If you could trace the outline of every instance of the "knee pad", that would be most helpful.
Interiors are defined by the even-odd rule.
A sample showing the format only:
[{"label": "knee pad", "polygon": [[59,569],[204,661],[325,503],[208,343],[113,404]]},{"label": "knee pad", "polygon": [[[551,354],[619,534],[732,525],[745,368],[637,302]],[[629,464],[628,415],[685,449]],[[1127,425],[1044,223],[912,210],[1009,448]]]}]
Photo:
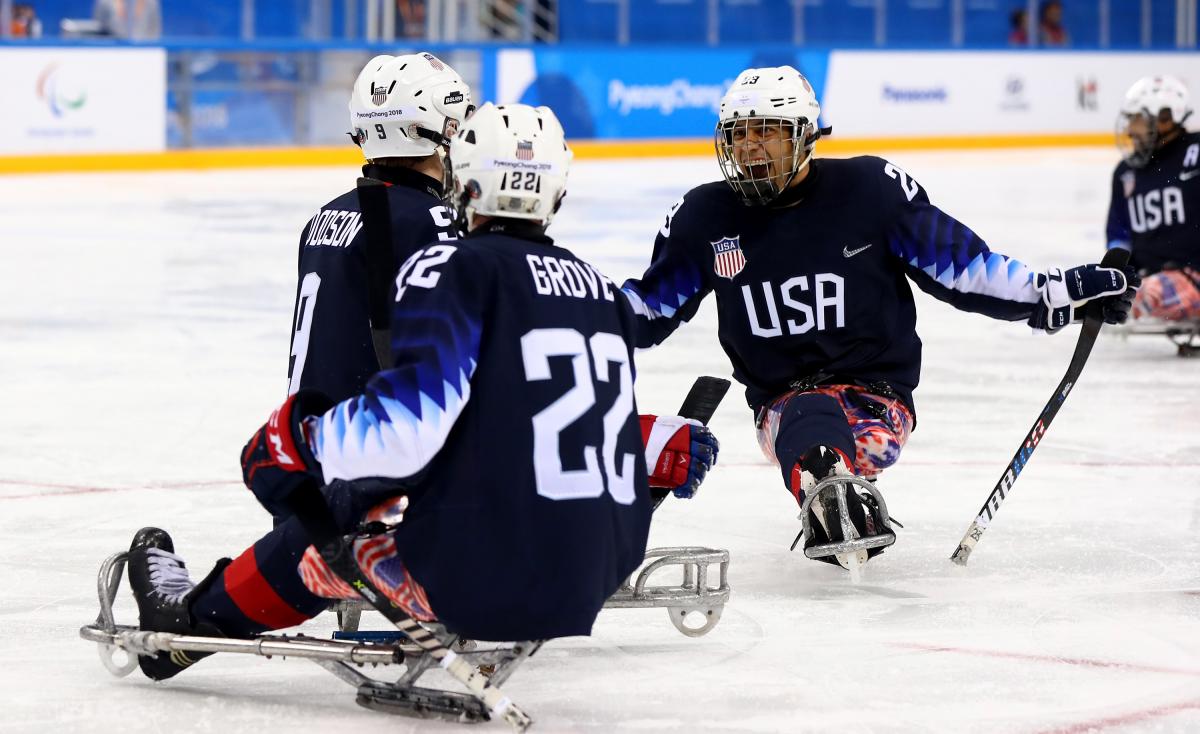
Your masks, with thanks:
[{"label": "knee pad", "polygon": [[774,446],[785,484],[790,482],[792,467],[810,449],[820,444],[841,450],[846,456],[855,457],[855,441],[844,411],[836,398],[828,395],[816,393],[802,393],[788,400],[780,412],[779,424]]}]

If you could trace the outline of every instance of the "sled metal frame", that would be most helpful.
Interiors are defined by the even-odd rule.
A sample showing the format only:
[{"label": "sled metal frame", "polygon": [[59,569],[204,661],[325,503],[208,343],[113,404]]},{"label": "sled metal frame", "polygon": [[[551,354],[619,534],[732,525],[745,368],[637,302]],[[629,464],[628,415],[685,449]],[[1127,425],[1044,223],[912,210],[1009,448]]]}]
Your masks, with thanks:
[{"label": "sled metal frame", "polygon": [[816,545],[804,548],[805,557],[815,559],[890,546],[895,543],[896,537],[892,528],[886,502],[874,483],[860,477],[844,476],[826,477],[816,484],[805,499],[801,509],[802,530],[805,537],[813,538],[810,508],[825,490],[832,488],[837,499],[842,537],[849,538],[858,532],[849,516],[846,495],[852,485],[867,490],[876,501],[883,521],[884,531],[878,534],[854,539]]},{"label": "sled metal frame", "polygon": [[1169,321],[1157,319],[1144,319],[1139,321],[1130,321],[1123,325],[1117,325],[1109,327],[1115,335],[1125,339],[1131,336],[1154,335],[1166,336],[1177,348],[1177,355],[1181,357],[1200,357],[1200,320]]},{"label": "sled metal frame", "polygon": [[[690,637],[703,636],[713,629],[719,621],[731,590],[728,584],[729,551],[696,546],[679,546],[647,550],[644,565],[627,579],[604,604],[604,609],[665,607],[672,624],[683,634]],[[342,600],[331,607],[338,613],[339,637],[343,639],[361,639],[359,627],[362,611],[370,609],[361,600]],[[650,576],[667,566],[679,566],[682,570],[682,582],[676,585],[650,584]],[[705,622],[698,626],[690,626],[687,619],[694,614],[702,616]],[[716,586],[710,583],[710,567],[718,565]]]},{"label": "sled metal frame", "polygon": [[[111,556],[101,564],[97,585],[100,611],[95,623],[80,628],[80,638],[98,644],[100,659],[105,668],[120,678],[138,668],[138,656],[174,651],[238,653],[270,658],[277,656],[311,660],[357,690],[356,703],[367,708],[388,713],[468,723],[487,721],[493,714],[472,694],[414,685],[420,677],[438,663],[415,644],[395,640],[382,643],[323,639],[299,635],[263,635],[248,639],[197,636],[139,630],[136,626],[116,624],[113,607],[128,558],[126,551]],[[504,683],[524,660],[536,653],[543,643],[539,641],[462,646],[454,635],[447,634],[440,625],[430,625],[454,652],[482,670],[496,686]],[[404,671],[395,682],[370,677],[360,670],[366,666],[403,665]],[[127,656],[123,663],[117,660],[118,650]]]},{"label": "sled metal frame", "polygon": [[[606,601],[604,608],[643,608],[666,607],[672,623],[679,632],[692,638],[706,635],[719,621],[731,591],[727,580],[730,557],[729,551],[692,546],[649,549],[646,554],[646,563],[619,587],[617,591]],[[683,580],[677,585],[650,584],[651,576],[660,570],[672,566],[681,567]],[[701,615],[704,620],[700,626],[689,626],[686,621],[692,613]],[[718,566],[716,586],[710,583],[710,569],[714,564]]]}]

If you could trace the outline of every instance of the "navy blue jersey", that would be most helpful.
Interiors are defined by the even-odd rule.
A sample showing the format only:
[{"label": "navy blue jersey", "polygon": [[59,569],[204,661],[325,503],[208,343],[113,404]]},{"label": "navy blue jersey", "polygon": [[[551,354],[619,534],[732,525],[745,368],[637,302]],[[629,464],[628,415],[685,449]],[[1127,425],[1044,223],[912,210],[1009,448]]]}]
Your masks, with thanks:
[{"label": "navy blue jersey", "polygon": [[371,378],[363,394],[341,403],[323,416],[313,436],[325,480],[394,477],[406,484],[411,504],[395,536],[402,560],[426,591],[438,618],[457,633],[473,639],[516,640],[587,634],[604,602],[643,559],[650,519],[645,461],[633,391],[635,317],[627,301],[605,276],[529,227],[500,220],[486,231],[453,243],[429,245],[408,259],[399,270],[392,328],[393,367]]},{"label": "navy blue jersey", "polygon": [[702,299],[711,291],[717,298],[720,343],[732,362],[735,378],[745,385],[748,404],[756,410],[785,391],[794,380],[816,376],[866,386],[885,381],[912,409],[912,391],[918,385],[922,345],[915,329],[915,305],[908,281],[957,308],[1007,320],[1028,319],[1039,296],[1032,271],[1020,262],[991,251],[976,234],[931,204],[922,188],[903,171],[878,157],[817,161],[804,181],[773,206],[746,206],[725,182],[707,183],[687,193],[671,210],[657,237],[651,264],[643,276],[622,286],[640,317],[639,348],[657,344],[694,315]]},{"label": "navy blue jersey", "polygon": [[1138,269],[1156,272],[1169,265],[1200,267],[1200,133],[1186,133],[1157,151],[1145,167],[1135,169],[1122,162],[1115,169],[1106,231],[1109,247],[1122,247],[1132,250],[1131,264]]},{"label": "navy blue jersey", "polygon": [[[399,264],[413,252],[431,241],[455,239],[451,213],[441,200],[441,183],[408,169],[368,165],[363,167],[364,176],[386,182],[386,207],[391,216],[392,251],[370,247],[370,230],[365,224],[357,189],[346,193],[323,206],[306,225],[299,240],[298,279],[289,364],[289,395],[303,388],[318,389],[337,401],[361,392],[367,380],[381,368],[372,339],[372,327],[386,329],[388,323],[372,324],[371,313],[387,313],[388,287]],[[384,289],[371,289],[372,278],[382,272]]]}]

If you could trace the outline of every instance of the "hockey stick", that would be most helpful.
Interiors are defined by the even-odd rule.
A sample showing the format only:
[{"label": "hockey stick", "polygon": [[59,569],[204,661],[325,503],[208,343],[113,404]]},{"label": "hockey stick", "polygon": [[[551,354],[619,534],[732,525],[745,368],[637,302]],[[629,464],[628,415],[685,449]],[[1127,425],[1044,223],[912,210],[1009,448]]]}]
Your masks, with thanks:
[{"label": "hockey stick", "polygon": [[390,346],[390,324],[391,308],[390,289],[399,266],[394,257],[391,214],[388,202],[387,183],[372,178],[358,177],[356,189],[366,240],[366,269],[369,317],[371,323],[373,344],[380,367],[384,370],[391,365]]},{"label": "hockey stick", "polygon": [[[1101,304],[1097,302],[1086,307],[1084,322],[1073,356],[1065,374],[1010,462],[1004,473],[991,491],[979,512],[950,558],[956,564],[965,566],[972,552],[1039,444],[1062,405],[1080,376],[1104,323]],[[1128,262],[1130,254],[1127,250],[1115,248],[1107,251],[1100,264],[1102,267],[1121,268]]]},{"label": "hockey stick", "polygon": [[[678,415],[695,420],[707,425],[731,385],[729,380],[708,376],[700,376],[694,383],[679,410]],[[670,493],[670,489],[658,488],[651,488],[652,512],[658,508]]]},{"label": "hockey stick", "polygon": [[531,725],[532,719],[519,708],[475,666],[446,647],[440,639],[392,603],[366,577],[354,557],[351,545],[332,522],[327,502],[315,486],[294,492],[288,503],[324,561],[334,573],[348,583],[372,606],[481,701],[491,714],[503,718],[515,731],[523,732]]}]

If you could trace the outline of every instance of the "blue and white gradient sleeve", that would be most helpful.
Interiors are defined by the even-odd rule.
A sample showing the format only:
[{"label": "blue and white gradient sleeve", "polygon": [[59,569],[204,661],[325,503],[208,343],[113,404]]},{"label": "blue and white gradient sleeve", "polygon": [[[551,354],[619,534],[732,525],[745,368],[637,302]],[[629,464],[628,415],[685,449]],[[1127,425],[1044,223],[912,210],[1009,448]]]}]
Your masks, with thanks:
[{"label": "blue and white gradient sleeve", "polygon": [[929,203],[922,194],[901,210],[889,231],[888,244],[891,253],[904,262],[907,275],[925,292],[964,311],[980,313],[993,318],[1012,321],[1027,319],[1041,298],[1036,273],[1020,261],[989,250],[985,242],[964,225]]},{"label": "blue and white gradient sleeve", "polygon": [[1128,250],[1132,250],[1132,231],[1128,207],[1128,199],[1124,196],[1122,176],[1131,176],[1133,172],[1127,172],[1119,176],[1114,172],[1109,210],[1106,225],[1107,249],[1120,248]]},{"label": "blue and white gradient sleeve", "polygon": [[320,417],[313,439],[316,458],[321,462],[325,481],[371,477],[408,478],[424,469],[443,445],[454,424],[468,402],[479,351],[483,319],[481,273],[467,272],[469,260],[454,245],[440,244],[418,251],[402,265],[397,281],[398,293],[393,309],[392,338],[393,367],[372,377],[363,394],[343,401]]},{"label": "blue and white gradient sleeve", "polygon": [[683,322],[690,320],[695,314],[700,304],[711,290],[705,281],[700,266],[685,244],[689,239],[675,219],[687,199],[683,199],[672,207],[656,239],[651,264],[641,278],[626,280],[621,289],[629,302],[637,318],[636,347],[647,348],[661,343]]}]

